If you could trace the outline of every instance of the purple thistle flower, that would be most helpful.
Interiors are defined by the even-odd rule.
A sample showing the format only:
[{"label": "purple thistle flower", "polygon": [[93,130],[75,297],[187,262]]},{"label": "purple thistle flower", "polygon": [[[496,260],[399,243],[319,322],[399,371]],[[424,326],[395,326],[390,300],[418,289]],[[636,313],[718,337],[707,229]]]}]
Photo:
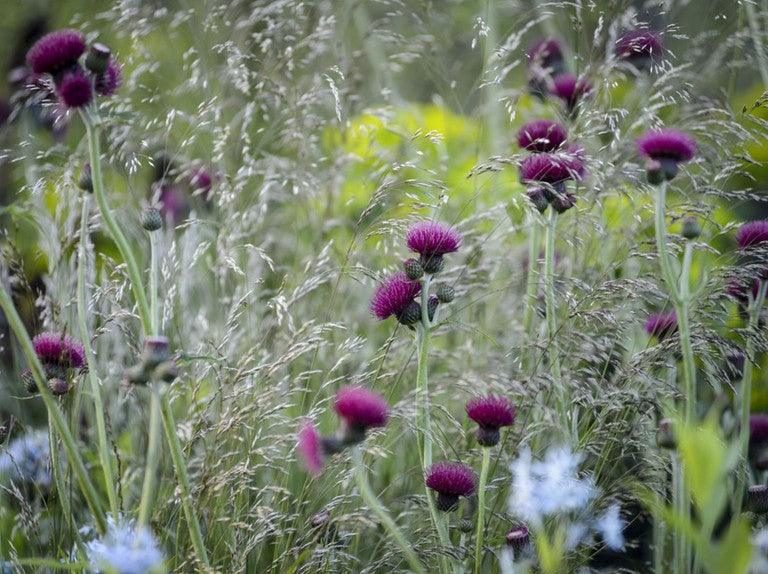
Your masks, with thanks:
[{"label": "purple thistle flower", "polygon": [[653,63],[661,58],[663,53],[663,47],[661,36],[655,31],[648,29],[638,29],[627,32],[616,41],[615,50],[617,57],[621,59],[629,62],[641,69],[650,69]]},{"label": "purple thistle flower", "polygon": [[655,172],[660,172],[663,177],[669,181],[677,175],[680,164],[691,160],[695,155],[697,148],[695,141],[687,134],[681,131],[672,129],[664,129],[659,131],[651,131],[647,132],[637,139],[636,143],[639,153],[650,160],[646,167],[650,182],[656,184],[660,182],[659,177]]},{"label": "purple thistle flower", "polygon": [[476,397],[468,401],[465,408],[469,418],[478,424],[476,435],[479,444],[486,447],[495,446],[499,441],[500,436],[499,429],[505,426],[511,426],[515,419],[515,408],[506,397],[490,395],[483,397]]},{"label": "purple thistle flower", "polygon": [[506,544],[516,552],[518,552],[526,548],[530,542],[530,537],[528,528],[524,525],[520,525],[508,531],[505,537]]},{"label": "purple thistle flower", "polygon": [[558,69],[562,66],[563,58],[562,48],[560,42],[554,38],[544,38],[533,43],[526,54],[531,66],[536,66],[545,69]]},{"label": "purple thistle flower", "polygon": [[[380,427],[385,425],[389,417],[389,406],[384,398],[380,395],[360,386],[344,386],[337,391],[334,406],[337,413],[343,420],[347,429],[351,430],[358,436],[365,433],[369,428]],[[352,442],[359,442],[358,439]]]},{"label": "purple thistle flower", "polygon": [[318,475],[322,471],[325,460],[325,453],[323,449],[321,437],[316,428],[310,421],[306,421],[301,427],[298,434],[297,449],[304,465],[307,470],[314,475]]},{"label": "purple thistle flower", "polygon": [[52,365],[67,368],[80,369],[86,365],[84,346],[79,342],[61,333],[51,332],[45,332],[37,335],[33,339],[33,345],[35,352],[40,360],[45,365]]},{"label": "purple thistle flower", "polygon": [[660,340],[662,340],[677,330],[677,320],[675,311],[670,311],[650,315],[647,320],[645,325],[645,329],[649,336],[656,337]]},{"label": "purple thistle flower", "polygon": [[26,57],[27,64],[35,74],[55,74],[75,65],[80,57],[85,52],[86,46],[85,39],[79,32],[69,29],[63,29],[48,34],[39,39],[29,50]]},{"label": "purple thistle flower", "polygon": [[96,92],[100,95],[108,97],[113,95],[122,83],[122,67],[113,56],[110,56],[107,66],[103,73],[99,74],[96,79],[95,86]]},{"label": "purple thistle flower", "polygon": [[540,153],[529,156],[522,161],[519,168],[521,181],[525,183],[536,182],[548,184],[554,186],[570,179],[579,180],[583,177],[585,170],[583,162],[574,154],[570,155],[560,154]]},{"label": "purple thistle flower", "polygon": [[208,199],[209,197],[213,182],[213,178],[210,172],[206,169],[202,167],[198,167],[193,170],[190,179],[190,183],[193,188],[198,191],[201,192],[205,199]]},{"label": "purple thistle flower", "polygon": [[461,236],[456,230],[441,223],[432,221],[423,221],[412,224],[406,234],[406,242],[409,249],[414,252],[418,253],[424,257],[439,256],[457,251],[461,244]]},{"label": "purple thistle flower", "polygon": [[187,214],[189,210],[189,206],[186,198],[184,194],[176,185],[161,183],[159,186],[157,201],[160,206],[160,212],[166,220],[173,224],[183,219]]},{"label": "purple thistle flower", "polygon": [[592,87],[588,80],[584,77],[578,77],[569,73],[563,73],[555,77],[551,89],[552,94],[559,98],[565,103],[568,110],[572,112],[582,98],[591,92]]},{"label": "purple thistle flower", "polygon": [[517,138],[520,147],[532,152],[551,152],[561,148],[567,137],[567,133],[565,128],[560,124],[556,122],[544,119],[540,119],[527,123],[519,130]]},{"label": "purple thistle flower", "polygon": [[762,243],[768,242],[768,220],[760,220],[746,223],[742,225],[736,234],[735,239],[740,249],[744,249]]},{"label": "purple thistle flower", "polygon": [[78,108],[83,107],[89,104],[93,97],[93,87],[91,79],[80,69],[76,68],[75,70],[64,74],[57,87],[57,92],[60,100],[63,105],[68,108]]},{"label": "purple thistle flower", "polygon": [[749,442],[751,446],[758,445],[762,445],[768,443],[768,414],[759,413],[755,414],[751,414],[749,418],[750,434]]},{"label": "purple thistle flower", "polygon": [[735,278],[728,281],[725,288],[725,293],[743,305],[747,305],[749,301],[749,295],[750,291],[754,301],[758,297],[761,286],[761,279],[756,279],[751,282],[751,288],[748,284],[746,285],[740,280]]},{"label": "purple thistle flower", "polygon": [[477,478],[475,473],[470,467],[458,462],[438,462],[428,468],[425,478],[425,483],[427,487],[437,492],[437,508],[442,511],[451,511],[457,509],[459,497],[468,497],[476,491]]},{"label": "purple thistle flower", "polygon": [[370,305],[371,312],[380,320],[384,320],[391,316],[400,314],[411,303],[421,290],[421,283],[409,280],[404,272],[398,272],[388,278],[381,284],[377,288],[372,298]]}]

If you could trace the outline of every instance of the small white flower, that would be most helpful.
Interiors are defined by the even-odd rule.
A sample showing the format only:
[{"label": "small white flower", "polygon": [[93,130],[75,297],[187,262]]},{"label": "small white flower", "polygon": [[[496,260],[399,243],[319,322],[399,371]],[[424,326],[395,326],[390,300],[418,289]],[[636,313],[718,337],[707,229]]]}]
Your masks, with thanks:
[{"label": "small white flower", "polygon": [[623,532],[624,524],[620,517],[619,508],[618,504],[612,504],[609,508],[595,523],[595,529],[601,536],[606,546],[613,550],[622,550],[624,546],[624,539]]},{"label": "small white flower", "polygon": [[164,556],[156,540],[150,531],[145,528],[138,528],[131,522],[123,522],[117,525],[110,519],[107,533],[102,537],[86,544],[86,549],[89,562],[92,568],[100,572],[107,572],[115,574],[162,574],[167,571],[163,565]]}]

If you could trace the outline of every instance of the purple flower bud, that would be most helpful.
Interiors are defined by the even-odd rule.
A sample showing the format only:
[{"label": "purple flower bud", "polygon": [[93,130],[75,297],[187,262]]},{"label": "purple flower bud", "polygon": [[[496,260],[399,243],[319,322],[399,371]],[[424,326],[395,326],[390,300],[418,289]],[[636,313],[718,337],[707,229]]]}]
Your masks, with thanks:
[{"label": "purple flower bud", "polygon": [[379,320],[383,320],[389,317],[401,313],[411,303],[421,290],[421,284],[417,282],[409,280],[404,272],[398,272],[386,279],[376,290],[370,304],[370,310]]},{"label": "purple flower bud", "polygon": [[76,68],[75,70],[64,74],[59,83],[57,89],[57,93],[62,104],[68,108],[78,108],[86,106],[90,103],[93,98],[93,87],[91,79],[80,69]]},{"label": "purple flower bud", "polygon": [[675,311],[671,311],[669,312],[657,313],[649,316],[645,325],[645,329],[649,336],[656,337],[660,340],[677,331],[677,320]]},{"label": "purple flower bud", "polygon": [[442,511],[452,511],[458,507],[459,497],[469,497],[476,491],[477,477],[473,470],[464,464],[456,462],[438,462],[428,468],[425,478],[426,486],[437,493],[437,508]]},{"label": "purple flower bud", "polygon": [[579,180],[583,177],[585,170],[583,162],[574,154],[561,154],[539,153],[526,158],[520,163],[519,171],[521,180],[525,183],[543,183],[553,186],[560,184],[570,179]]},{"label": "purple flower bud", "polygon": [[558,150],[566,140],[567,136],[566,129],[559,123],[544,119],[540,119],[528,123],[521,127],[517,136],[518,145],[522,148],[532,152],[552,152]]},{"label": "purple flower bud", "polygon": [[545,38],[539,40],[532,44],[526,54],[531,66],[535,66],[546,70],[550,69],[559,71],[562,67],[563,59],[563,54],[560,42],[554,38]]},{"label": "purple flower bud", "polygon": [[64,29],[47,34],[38,40],[29,50],[26,57],[27,64],[35,74],[55,74],[76,65],[79,58],[85,52],[86,46],[85,39],[79,32],[69,29]]},{"label": "purple flower bud", "polygon": [[760,220],[746,223],[742,225],[735,235],[735,239],[740,249],[745,249],[752,246],[768,242],[768,220]]},{"label": "purple flower bud", "polygon": [[752,512],[759,514],[763,514],[768,512],[768,486],[761,484],[755,485],[749,487],[747,492],[746,503],[747,508]]},{"label": "purple flower bud", "polygon": [[467,402],[465,409],[469,418],[478,424],[476,435],[479,444],[486,447],[495,446],[500,441],[499,429],[506,426],[510,426],[514,423],[516,411],[514,406],[506,397],[490,395],[483,397],[476,397]]},{"label": "purple flower bud", "polygon": [[749,419],[750,433],[749,439],[750,447],[768,445],[768,414],[757,413],[759,414],[752,414]]},{"label": "purple flower bud", "polygon": [[551,89],[552,94],[562,100],[569,111],[573,111],[581,99],[588,95],[592,91],[592,87],[588,80],[584,77],[578,77],[569,73],[564,73],[555,77]]},{"label": "purple flower bud", "polygon": [[68,368],[79,369],[84,367],[86,363],[84,347],[81,343],[61,333],[51,332],[45,332],[37,335],[33,339],[33,345],[35,352],[40,360],[45,365],[53,365]]},{"label": "purple flower bud", "polygon": [[615,52],[617,57],[632,64],[639,69],[644,70],[650,70],[654,63],[662,59],[663,53],[663,46],[661,38],[657,32],[649,29],[637,29],[628,32],[623,35],[616,41],[615,48]]},{"label": "purple flower bud", "polygon": [[568,210],[575,206],[577,200],[575,195],[571,193],[566,192],[564,193],[560,193],[555,197],[553,199],[551,203],[553,209],[559,214],[563,214]]},{"label": "purple flower bud", "polygon": [[96,76],[95,89],[98,94],[107,97],[112,96],[122,83],[122,67],[113,56],[110,56],[106,67],[104,71]]},{"label": "purple flower bud", "polygon": [[516,553],[527,548],[530,543],[530,537],[528,528],[523,525],[514,528],[507,532],[506,537],[505,536],[506,545],[512,548]]}]

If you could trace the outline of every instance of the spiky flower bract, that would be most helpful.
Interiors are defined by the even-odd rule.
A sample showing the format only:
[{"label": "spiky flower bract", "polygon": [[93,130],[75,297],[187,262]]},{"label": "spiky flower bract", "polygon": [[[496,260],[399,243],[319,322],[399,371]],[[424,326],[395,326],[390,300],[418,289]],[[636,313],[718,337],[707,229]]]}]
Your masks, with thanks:
[{"label": "spiky flower bract", "polygon": [[91,80],[81,69],[77,68],[64,74],[57,88],[57,93],[61,102],[68,108],[78,108],[83,107],[89,104],[93,97],[93,86]]},{"label": "spiky flower bract", "polygon": [[615,47],[615,51],[618,58],[625,60],[641,68],[645,69],[649,68],[654,62],[660,60],[663,54],[663,46],[661,36],[655,31],[645,28],[628,31],[620,37],[616,42]]},{"label": "spiky flower bract", "polygon": [[52,480],[50,465],[50,445],[48,433],[44,430],[34,430],[27,433],[11,441],[7,447],[0,450],[0,474],[14,482],[45,487],[49,486]]},{"label": "spiky flower bract", "polygon": [[322,471],[325,460],[325,454],[323,450],[321,437],[316,428],[310,421],[305,421],[302,425],[298,433],[297,442],[297,450],[306,469],[312,474],[317,475]]},{"label": "spiky flower bract", "polygon": [[569,73],[564,73],[554,77],[551,89],[552,94],[562,100],[566,105],[569,110],[573,110],[582,98],[591,92],[592,87],[588,80],[584,77],[578,77]]},{"label": "spiky flower bract", "polygon": [[528,123],[522,126],[518,132],[517,139],[518,145],[522,148],[532,152],[550,152],[558,150],[564,143],[567,137],[566,129],[560,124],[551,120],[539,119]]},{"label": "spiky flower bract", "polygon": [[337,391],[334,406],[337,413],[349,427],[364,431],[370,428],[384,426],[389,418],[389,406],[384,398],[380,395],[360,386],[344,386]]},{"label": "spiky flower bract", "polygon": [[743,224],[736,233],[735,239],[740,249],[745,249],[763,243],[768,242],[768,220],[761,220],[757,221],[753,221]]},{"label": "spiky flower bract", "polygon": [[476,397],[468,401],[465,408],[469,418],[479,425],[476,435],[479,443],[483,446],[493,446],[499,443],[499,428],[506,426],[511,426],[515,419],[515,408],[507,397],[490,395],[482,397]]},{"label": "spiky flower bract", "polygon": [[421,284],[415,281],[411,281],[404,272],[398,272],[388,278],[381,284],[377,288],[372,298],[370,305],[370,310],[379,320],[383,320],[393,315],[397,315],[406,309],[410,302],[411,303],[421,290]]},{"label": "spiky flower bract", "polygon": [[79,32],[69,29],[63,29],[48,34],[39,39],[28,51],[26,57],[27,64],[35,74],[55,74],[75,65],[80,57],[85,52],[86,46],[85,39]]},{"label": "spiky flower bract", "polygon": [[35,351],[41,362],[45,365],[54,365],[66,368],[73,368],[78,369],[85,366],[85,353],[83,345],[78,341],[67,336],[62,333],[52,332],[45,332],[37,335],[33,339],[33,346]]},{"label": "spiky flower bract", "polygon": [[636,143],[638,151],[644,156],[660,161],[667,160],[672,160],[678,163],[690,161],[695,155],[697,148],[695,141],[686,133],[675,129],[663,129],[656,131],[651,131],[647,132],[637,139]]},{"label": "spiky flower bract", "polygon": [[648,318],[645,325],[645,329],[648,335],[656,337],[660,340],[662,340],[677,330],[677,319],[675,311],[674,311],[651,314]]},{"label": "spiky flower bract", "polygon": [[97,539],[86,543],[85,547],[89,565],[94,571],[118,574],[162,574],[168,571],[164,565],[164,555],[156,539],[147,528],[138,526],[131,522],[126,521],[116,524],[110,515],[107,533]]},{"label": "spiky flower bract", "polygon": [[432,221],[423,221],[412,224],[406,234],[406,242],[409,249],[414,252],[419,254],[423,257],[440,256],[457,251],[461,244],[461,235],[454,229],[441,223]]},{"label": "spiky flower bract", "polygon": [[475,493],[477,485],[477,476],[471,468],[461,462],[437,462],[429,467],[426,472],[425,481],[426,486],[437,493],[437,507],[443,511],[450,511],[456,509],[459,497],[467,497]]},{"label": "spiky flower bract", "polygon": [[112,56],[110,56],[106,69],[96,77],[95,86],[96,91],[99,95],[108,97],[113,95],[122,83],[122,67],[118,61]]}]

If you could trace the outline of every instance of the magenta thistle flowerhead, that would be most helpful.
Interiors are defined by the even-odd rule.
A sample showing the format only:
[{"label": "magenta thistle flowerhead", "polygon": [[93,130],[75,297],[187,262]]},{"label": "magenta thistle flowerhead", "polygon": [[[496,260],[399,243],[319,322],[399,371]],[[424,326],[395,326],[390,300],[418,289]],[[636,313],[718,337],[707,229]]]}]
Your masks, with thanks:
[{"label": "magenta thistle flowerhead", "polygon": [[555,74],[562,71],[564,58],[561,44],[556,38],[544,38],[533,43],[526,54],[530,64],[528,65],[548,70]]},{"label": "magenta thistle flowerhead", "polygon": [[584,77],[578,77],[569,73],[564,73],[555,77],[551,89],[552,94],[562,100],[569,111],[573,112],[580,100],[592,91],[592,87],[588,80]]},{"label": "magenta thistle flowerhead", "polygon": [[674,311],[651,314],[647,320],[645,325],[645,329],[649,336],[656,337],[660,340],[662,340],[677,330],[677,320],[675,311]]},{"label": "magenta thistle flowerhead", "polygon": [[426,472],[425,481],[426,486],[437,493],[437,508],[442,511],[452,511],[458,507],[459,497],[468,497],[475,493],[477,482],[477,476],[470,467],[458,462],[438,462],[429,467]]},{"label": "magenta thistle flowerhead", "polygon": [[68,108],[80,108],[88,105],[93,98],[93,85],[91,80],[82,69],[76,68],[72,71],[64,73],[57,87],[57,91],[60,101]]},{"label": "magenta thistle flowerhead", "polygon": [[654,62],[660,60],[663,54],[663,45],[661,37],[657,32],[649,29],[637,29],[628,32],[623,35],[616,41],[615,50],[617,57],[632,64],[637,68],[643,70],[649,70],[652,66]]},{"label": "magenta thistle flowerhead", "polygon": [[314,475],[318,475],[322,471],[325,461],[326,456],[323,447],[321,437],[316,428],[311,422],[307,421],[301,427],[298,434],[297,449],[305,468]]},{"label": "magenta thistle flowerhead", "polygon": [[749,441],[751,446],[758,445],[764,445],[768,444],[768,414],[759,413],[755,414],[751,414],[749,418],[750,434]]},{"label": "magenta thistle flowerhead", "polygon": [[104,71],[96,76],[95,87],[96,91],[99,95],[108,97],[113,95],[122,83],[122,67],[114,56],[110,56],[106,67]]},{"label": "magenta thistle flowerhead", "polygon": [[663,175],[667,180],[671,180],[677,175],[680,164],[691,160],[695,155],[697,148],[695,141],[687,134],[681,131],[672,129],[663,129],[663,130],[647,132],[636,141],[637,148],[640,154],[652,160],[659,162]]},{"label": "magenta thistle flowerhead", "polygon": [[746,223],[740,227],[735,236],[736,241],[740,249],[745,249],[752,246],[768,242],[768,220],[760,220]]},{"label": "magenta thistle flowerhead", "polygon": [[551,202],[559,196],[565,194],[565,182],[570,179],[575,180],[580,180],[585,172],[584,164],[576,154],[562,154],[540,153],[529,156],[522,161],[519,167],[520,178],[523,183],[545,184],[542,188],[547,198]]},{"label": "magenta thistle flowerhead", "polygon": [[398,272],[389,277],[381,284],[377,288],[372,298],[370,305],[370,310],[380,321],[394,315],[399,317],[414,300],[421,290],[421,284],[416,281],[411,281],[404,272]]},{"label": "magenta thistle flowerhead", "polygon": [[443,267],[443,255],[458,251],[461,244],[461,235],[454,229],[441,223],[433,221],[421,221],[410,226],[406,234],[406,244],[411,251],[420,254],[422,266],[425,272],[431,274],[438,273]]},{"label": "magenta thistle flowerhead", "polygon": [[764,279],[755,279],[746,284],[743,280],[733,278],[726,283],[725,290],[726,294],[733,298],[740,304],[744,306],[747,306],[750,300],[750,293],[753,300],[756,300],[760,292],[761,284]]},{"label": "magenta thistle flowerhead", "polygon": [[334,406],[337,413],[344,423],[345,434],[344,439],[345,444],[353,444],[364,440],[367,429],[384,426],[389,418],[389,406],[385,399],[380,395],[360,386],[344,386],[337,391]]},{"label": "magenta thistle flowerhead", "polygon": [[84,347],[81,343],[61,333],[51,332],[45,332],[37,335],[33,339],[33,345],[35,352],[40,360],[45,365],[58,366],[64,368],[68,368],[79,369],[84,367],[86,363]]},{"label": "magenta thistle flowerhead", "polygon": [[516,409],[506,397],[490,395],[483,397],[476,397],[468,401],[466,405],[466,411],[469,418],[478,424],[476,435],[479,444],[485,447],[495,446],[499,441],[500,437],[499,428],[514,424]]},{"label": "magenta thistle flowerhead", "polygon": [[527,548],[530,543],[530,537],[528,528],[524,525],[520,525],[508,531],[505,537],[506,545],[512,548],[516,553]]},{"label": "magenta thistle flowerhead", "polygon": [[85,39],[79,32],[69,29],[63,29],[48,34],[39,39],[29,50],[26,57],[27,64],[35,74],[56,74],[74,66],[86,49]]},{"label": "magenta thistle flowerhead", "polygon": [[558,150],[566,140],[567,136],[566,129],[560,124],[556,122],[544,119],[540,119],[528,123],[521,127],[517,136],[517,140],[520,147],[532,152],[550,152]]},{"label": "magenta thistle flowerhead", "polygon": [[193,170],[190,179],[190,184],[195,190],[201,192],[204,198],[208,199],[213,183],[213,177],[209,171],[202,167],[198,167]]}]

